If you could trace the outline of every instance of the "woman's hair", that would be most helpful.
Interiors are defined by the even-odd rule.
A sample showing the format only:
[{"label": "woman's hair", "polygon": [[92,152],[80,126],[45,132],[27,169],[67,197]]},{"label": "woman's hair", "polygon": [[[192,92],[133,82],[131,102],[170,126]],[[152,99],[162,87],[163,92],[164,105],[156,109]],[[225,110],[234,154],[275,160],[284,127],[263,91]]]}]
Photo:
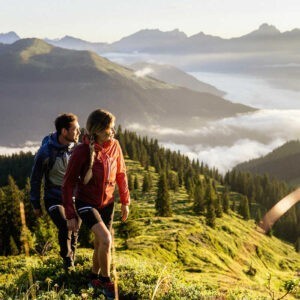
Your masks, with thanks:
[{"label": "woman's hair", "polygon": [[111,123],[115,120],[115,116],[111,113],[107,111],[101,109],[97,109],[90,114],[87,120],[86,126],[86,130],[89,137],[90,143],[89,142],[90,154],[90,159],[89,168],[84,178],[84,184],[88,183],[92,177],[92,168],[94,163],[95,153],[95,149],[94,145],[97,134],[98,134],[103,130],[109,127]]}]

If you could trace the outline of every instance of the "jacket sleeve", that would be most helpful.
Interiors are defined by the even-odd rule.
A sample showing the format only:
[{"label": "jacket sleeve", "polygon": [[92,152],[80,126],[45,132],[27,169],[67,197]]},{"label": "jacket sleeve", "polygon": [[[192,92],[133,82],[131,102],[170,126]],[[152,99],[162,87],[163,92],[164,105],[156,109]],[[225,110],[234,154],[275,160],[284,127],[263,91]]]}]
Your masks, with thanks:
[{"label": "jacket sleeve", "polygon": [[76,213],[73,204],[73,196],[75,188],[78,182],[81,169],[83,165],[87,158],[84,156],[86,156],[83,152],[81,147],[77,146],[74,150],[70,158],[64,178],[62,188],[62,195],[63,205],[65,209],[66,218],[71,219],[76,217]]},{"label": "jacket sleeve", "polygon": [[41,185],[44,173],[45,168],[44,170],[45,154],[45,150],[42,146],[38,151],[35,157],[33,166],[30,179],[30,187],[31,185],[30,192],[30,200],[32,204],[35,209],[39,209],[41,208],[40,201],[41,189]]},{"label": "jacket sleeve", "polygon": [[126,169],[125,163],[123,155],[122,150],[118,142],[117,143],[118,151],[119,153],[117,161],[117,169],[116,180],[119,190],[121,204],[128,205],[130,204],[130,195],[128,186],[128,182],[127,178]]}]

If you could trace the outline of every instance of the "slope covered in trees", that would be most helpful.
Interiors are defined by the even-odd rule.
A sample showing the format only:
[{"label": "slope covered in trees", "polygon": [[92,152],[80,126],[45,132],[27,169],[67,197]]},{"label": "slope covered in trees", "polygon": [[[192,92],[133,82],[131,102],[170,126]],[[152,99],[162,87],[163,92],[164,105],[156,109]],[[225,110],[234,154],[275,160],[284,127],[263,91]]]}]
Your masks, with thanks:
[{"label": "slope covered in trees", "polygon": [[[192,161],[180,152],[176,152],[160,147],[156,140],[138,136],[133,132],[123,130],[119,127],[117,133],[117,137],[126,156],[133,161],[138,161],[144,169],[148,170],[152,166],[158,175],[167,180],[161,180],[156,184],[160,192],[157,196],[157,214],[161,216],[167,216],[172,214],[172,206],[168,204],[170,200],[168,196],[169,190],[176,192],[180,187],[185,190],[194,207],[193,211],[198,215],[206,215],[207,223],[214,227],[216,217],[221,217],[223,211],[228,211],[228,207],[242,215],[245,220],[251,218],[259,221],[262,215],[290,191],[284,182],[272,179],[265,175],[261,176],[234,170],[227,173],[224,177],[220,175],[217,169],[212,169],[198,161]],[[0,157],[0,165],[2,179],[12,175],[21,188],[25,187],[27,178],[30,174],[33,155],[23,153],[10,157]],[[283,217],[277,222],[273,229],[274,234],[293,243],[297,243],[300,235],[299,229],[300,219],[300,205],[294,207]],[[146,191],[155,188],[148,174],[139,182],[137,174],[129,174],[129,184],[132,191],[142,188]],[[10,197],[5,194],[7,187],[2,189],[3,198],[2,203],[6,203]],[[23,197],[27,198],[24,203],[29,202],[27,193]],[[27,204],[27,215],[31,205]],[[6,185],[9,181],[4,181]]]},{"label": "slope covered in trees", "polygon": [[300,140],[294,140],[288,142],[281,146],[275,149],[270,153],[265,156],[242,163],[234,168],[240,171],[249,172],[262,175],[266,173],[275,178],[286,181],[291,185],[299,185],[300,181],[300,174],[299,170],[300,158]]}]

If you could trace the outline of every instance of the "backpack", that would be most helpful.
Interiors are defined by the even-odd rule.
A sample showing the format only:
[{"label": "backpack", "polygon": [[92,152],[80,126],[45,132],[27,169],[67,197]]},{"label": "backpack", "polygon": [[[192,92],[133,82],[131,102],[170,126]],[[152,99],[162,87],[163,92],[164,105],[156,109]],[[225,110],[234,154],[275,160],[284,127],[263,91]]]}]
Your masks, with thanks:
[{"label": "backpack", "polygon": [[53,167],[58,153],[58,149],[52,146],[49,142],[51,136],[51,132],[50,134],[46,136],[43,138],[41,146],[47,145],[49,153],[49,157],[46,158],[43,164],[45,171],[45,173],[47,176],[48,177],[49,172],[52,168]]}]

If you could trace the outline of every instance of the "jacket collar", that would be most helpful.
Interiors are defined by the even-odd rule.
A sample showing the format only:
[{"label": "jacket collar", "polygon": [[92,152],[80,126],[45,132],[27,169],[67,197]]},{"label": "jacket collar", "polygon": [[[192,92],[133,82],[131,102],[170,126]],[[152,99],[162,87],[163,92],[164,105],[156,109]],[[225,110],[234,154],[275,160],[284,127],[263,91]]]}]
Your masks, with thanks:
[{"label": "jacket collar", "polygon": [[[96,153],[97,152],[107,148],[110,146],[112,141],[107,141],[102,144],[101,145],[95,142],[94,145]],[[82,139],[82,141],[83,143],[88,145],[90,144],[90,140],[88,135],[86,134],[85,134]]]}]

